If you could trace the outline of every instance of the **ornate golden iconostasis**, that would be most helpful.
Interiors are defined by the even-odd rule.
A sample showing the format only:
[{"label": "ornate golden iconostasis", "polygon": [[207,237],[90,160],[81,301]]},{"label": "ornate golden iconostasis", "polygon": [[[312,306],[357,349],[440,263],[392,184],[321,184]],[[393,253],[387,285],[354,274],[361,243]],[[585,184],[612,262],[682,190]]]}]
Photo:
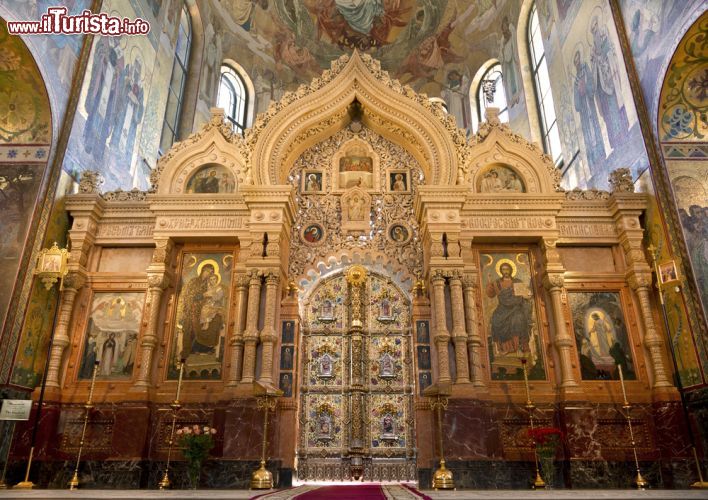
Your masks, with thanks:
[{"label": "ornate golden iconostasis", "polygon": [[[612,178],[613,191],[562,191],[558,171],[539,148],[509,130],[491,109],[476,136],[467,139],[440,106],[389,77],[374,59],[356,53],[333,62],[331,70],[270,106],[243,138],[233,133],[218,109],[203,129],[173,147],[159,162],[149,191],[99,193],[97,179],[88,174],[66,205],[72,217],[70,269],[51,356],[47,387],[56,424],[46,435],[62,439],[42,459],[60,460],[76,446],[76,404],[87,398],[87,366],[100,361],[88,459],[164,461],[180,359],[186,363],[179,423],[213,425],[221,430],[211,471],[229,470],[238,485],[246,485],[251,469],[242,463],[259,458],[261,420],[254,395],[281,393],[268,440],[268,467],[285,479],[293,470],[301,480],[343,480],[358,475],[370,480],[418,480],[427,487],[437,457],[430,397],[449,400],[441,422],[449,465],[465,473],[461,486],[486,485],[492,468],[533,462],[522,365],[528,363],[529,387],[543,424],[562,427],[568,440],[557,458],[570,460],[570,481],[577,487],[589,484],[588,473],[596,464],[626,460],[631,449],[618,406],[621,395],[617,364],[625,370],[627,396],[639,407],[635,418],[641,459],[672,459],[679,451],[659,447],[661,433],[675,432],[679,409],[651,291],[653,277],[641,244],[645,195],[633,193],[631,178],[618,171]],[[346,278],[355,264],[362,282]],[[209,486],[224,486],[209,474]]]}]

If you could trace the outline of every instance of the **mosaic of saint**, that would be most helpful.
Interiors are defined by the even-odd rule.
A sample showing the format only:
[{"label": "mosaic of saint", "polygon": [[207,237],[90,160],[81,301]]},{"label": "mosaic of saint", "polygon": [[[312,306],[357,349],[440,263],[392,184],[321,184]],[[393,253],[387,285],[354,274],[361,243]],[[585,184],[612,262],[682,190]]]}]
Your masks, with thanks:
[{"label": "mosaic of saint", "polygon": [[636,379],[628,335],[619,293],[615,292],[568,292],[568,299],[572,314],[574,332],[581,365],[581,376],[585,380],[619,379],[617,365],[622,366],[624,377],[630,379]]},{"label": "mosaic of saint", "polygon": [[178,374],[177,366],[181,358],[186,360],[185,377],[193,379],[219,379],[221,375],[231,283],[231,274],[233,257],[231,253],[193,253],[185,252],[182,257],[182,268],[171,358],[169,368],[169,378],[176,378]]},{"label": "mosaic of saint", "polygon": [[350,155],[340,158],[339,165],[339,187],[346,189],[353,187],[360,187],[364,189],[371,189],[373,186],[373,162],[370,157],[354,155]]},{"label": "mosaic of saint", "polygon": [[229,171],[226,167],[219,165],[206,165],[198,170],[190,179],[187,184],[186,193],[232,193],[236,190],[236,185],[233,173]]},{"label": "mosaic of saint", "polygon": [[136,349],[145,297],[143,293],[108,292],[98,292],[93,295],[78,379],[91,379],[95,362],[99,362],[97,375],[97,379],[124,379],[131,378],[135,362]]},{"label": "mosaic of saint", "polygon": [[482,272],[482,303],[487,333],[492,375],[492,379],[498,380],[523,379],[522,359],[529,360],[531,368],[528,376],[533,379],[545,379],[545,373],[541,351],[530,264],[528,253],[485,253],[481,254]]}]

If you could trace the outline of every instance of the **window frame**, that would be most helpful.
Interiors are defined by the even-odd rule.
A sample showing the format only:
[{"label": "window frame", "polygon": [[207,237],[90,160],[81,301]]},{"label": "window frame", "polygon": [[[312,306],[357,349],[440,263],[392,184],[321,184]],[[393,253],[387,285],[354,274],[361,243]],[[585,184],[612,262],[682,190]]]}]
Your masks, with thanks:
[{"label": "window frame", "polygon": [[[183,4],[174,52],[173,64],[168,87],[168,93],[159,146],[160,154],[164,154],[177,140],[181,114],[184,101],[184,92],[186,85],[186,81],[188,77],[189,61],[191,55],[193,31],[192,24],[192,17],[186,4]],[[179,52],[180,44],[180,38],[182,35],[182,19],[186,17],[187,23],[187,28],[185,45],[186,49],[183,61]],[[168,116],[170,97],[175,96],[177,103],[174,115],[171,123]],[[175,77],[175,70],[178,68],[182,72],[179,93],[176,92],[173,85]],[[171,138],[170,144],[168,148],[163,147],[165,135],[168,130]]]},{"label": "window frame", "polygon": [[[564,164],[564,160],[559,126],[555,106],[545,50],[540,29],[540,24],[536,2],[533,2],[529,13],[527,35],[527,44],[530,61],[529,67],[532,75],[536,109],[540,119],[542,141],[545,152],[551,156],[556,167],[561,168]],[[548,89],[541,88],[540,74],[542,65],[548,77]],[[558,151],[553,151],[550,137],[553,132],[558,138]],[[542,53],[538,56],[534,42],[534,35],[539,36]],[[553,121],[549,124],[545,109],[549,106],[553,111]]]},{"label": "window frame", "polygon": [[[497,84],[501,84],[499,88],[495,88],[495,95],[501,88],[501,92],[503,92],[505,107],[499,111],[500,120],[504,123],[508,123],[509,119],[508,113],[509,109],[508,100],[506,94],[506,89],[504,85],[504,73],[500,62],[495,62],[486,69],[483,74],[476,89],[477,115],[477,128],[484,120],[484,112],[487,108],[485,100],[487,96],[483,96],[483,86],[489,74],[496,71],[500,74],[497,79]],[[501,118],[506,112],[506,119]]]},{"label": "window frame", "polygon": [[[246,80],[239,70],[228,64],[222,63],[220,70],[220,75],[216,101],[218,106],[221,100],[223,82],[229,86],[232,97],[231,110],[224,109],[224,115],[231,124],[235,131],[243,135],[247,127],[248,111],[248,107],[250,103],[250,97]],[[237,117],[239,106],[239,101],[242,101],[240,117]],[[244,94],[240,95],[237,88],[238,85]],[[231,78],[237,79],[237,85],[231,81]]]}]

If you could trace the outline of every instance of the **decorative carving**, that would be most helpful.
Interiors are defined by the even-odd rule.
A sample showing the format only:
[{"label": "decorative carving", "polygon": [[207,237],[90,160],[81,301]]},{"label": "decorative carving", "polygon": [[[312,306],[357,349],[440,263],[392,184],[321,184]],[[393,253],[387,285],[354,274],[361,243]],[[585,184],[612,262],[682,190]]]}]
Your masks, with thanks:
[{"label": "decorative carving", "polygon": [[631,172],[629,168],[619,168],[612,171],[609,176],[608,181],[611,187],[611,192],[623,192],[632,193],[635,191]]},{"label": "decorative carving", "polygon": [[124,191],[120,189],[113,191],[107,192],[102,194],[102,198],[108,201],[146,201],[148,192],[135,188],[129,191]]},{"label": "decorative carving", "polygon": [[364,234],[370,230],[371,220],[370,222],[371,197],[361,188],[356,187],[348,190],[343,194],[340,201],[342,209],[342,218],[341,231],[345,233]]},{"label": "decorative carving", "polygon": [[566,199],[571,200],[587,200],[591,201],[598,200],[605,200],[609,199],[610,195],[607,191],[600,190],[596,189],[583,190],[579,188],[574,189],[566,192],[565,191]]},{"label": "decorative carving", "polygon": [[104,182],[104,178],[96,171],[90,170],[86,170],[82,172],[81,177],[79,183],[79,194],[100,194],[100,187]]}]

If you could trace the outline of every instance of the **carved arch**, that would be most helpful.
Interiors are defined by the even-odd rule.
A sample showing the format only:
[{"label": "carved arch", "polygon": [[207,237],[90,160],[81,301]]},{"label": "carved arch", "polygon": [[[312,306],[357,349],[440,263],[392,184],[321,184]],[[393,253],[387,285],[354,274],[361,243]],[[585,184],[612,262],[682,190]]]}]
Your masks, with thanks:
[{"label": "carved arch", "polygon": [[266,113],[260,115],[247,137],[247,142],[253,149],[251,164],[257,166],[253,173],[254,183],[259,184],[285,184],[291,164],[304,150],[331,135],[349,122],[348,107],[357,98],[364,110],[362,121],[368,127],[392,141],[406,148],[418,160],[431,184],[448,185],[455,183],[458,169],[465,155],[466,141],[464,131],[457,128],[453,118],[447,115],[439,104],[431,103],[425,95],[415,93],[412,88],[390,78],[387,72],[381,70],[379,62],[355,51],[351,56],[345,55],[332,63],[332,69],[326,71],[307,86],[303,85],[294,92],[286,93],[280,101],[271,105]]},{"label": "carved arch", "polygon": [[473,192],[478,192],[483,176],[491,166],[499,165],[512,169],[521,179],[526,193],[533,194],[550,194],[561,190],[560,185],[561,173],[554,165],[550,157],[541,150],[539,146],[512,132],[508,125],[499,122],[497,108],[488,108],[487,113],[487,121],[482,123],[479,131],[475,137],[475,144],[470,148],[469,167],[465,183],[472,186]]},{"label": "carved arch", "polygon": [[154,191],[158,194],[164,195],[171,194],[184,194],[187,183],[192,176],[202,167],[206,165],[219,165],[224,167],[232,173],[235,181],[237,190],[242,185],[248,183],[248,176],[247,159],[238,146],[239,138],[233,135],[229,126],[225,125],[223,121],[223,110],[216,108],[212,108],[212,120],[197,133],[192,135],[188,140],[176,144],[166,155],[161,158],[151,176]]}]

